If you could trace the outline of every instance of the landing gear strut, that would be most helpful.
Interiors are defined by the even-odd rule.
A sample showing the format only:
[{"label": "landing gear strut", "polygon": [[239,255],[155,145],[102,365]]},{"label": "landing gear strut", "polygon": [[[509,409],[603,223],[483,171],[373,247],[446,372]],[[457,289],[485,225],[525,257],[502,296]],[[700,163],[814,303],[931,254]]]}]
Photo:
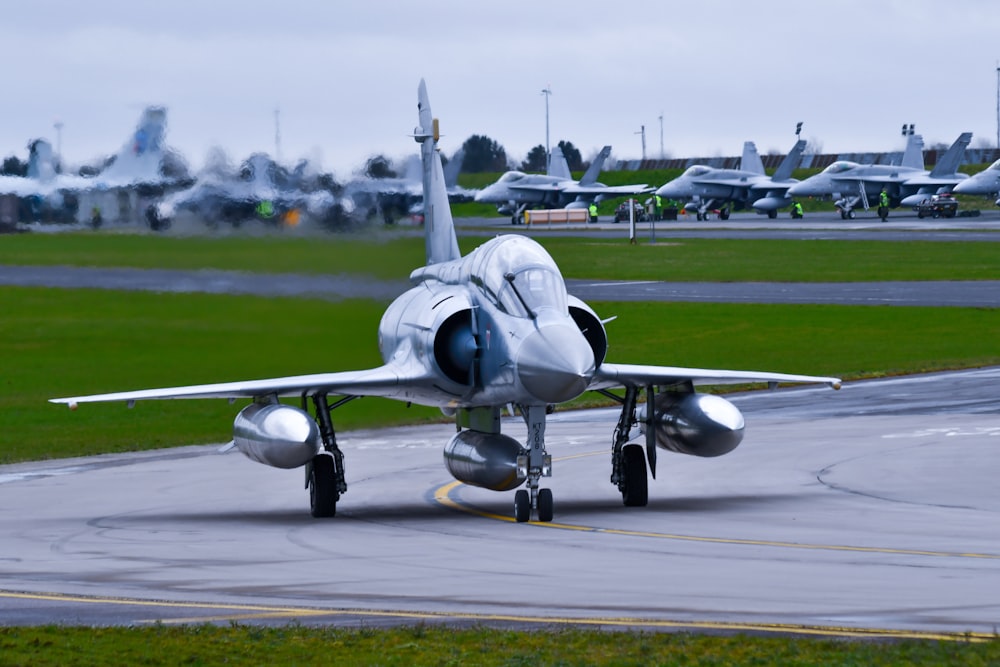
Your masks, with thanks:
[{"label": "landing gear strut", "polygon": [[[335,517],[337,503],[341,494],[346,493],[347,487],[344,470],[344,455],[337,445],[334,427],[330,415],[332,410],[357,397],[353,396],[345,397],[331,406],[324,392],[312,396],[315,409],[315,417],[323,444],[325,450],[317,454],[305,467],[305,486],[309,491],[311,515],[315,518]],[[303,410],[308,407],[305,397],[303,397]]]},{"label": "landing gear strut", "polygon": [[521,405],[520,409],[528,429],[527,452],[518,457],[518,466],[527,478],[527,489],[520,489],[515,493],[514,504],[514,514],[517,522],[528,522],[532,509],[536,512],[538,522],[550,522],[553,517],[553,495],[549,488],[539,488],[541,478],[551,476],[551,457],[545,450],[544,439],[546,412],[546,405]]},{"label": "landing gear strut", "polygon": [[[627,445],[630,429],[636,421],[636,401],[639,391],[637,387],[629,386],[622,401],[622,409],[621,414],[613,435],[612,452],[612,467],[611,482],[617,486],[622,495],[624,506],[646,506],[648,502],[648,484],[646,462],[641,446],[637,445]],[[652,404],[646,410],[652,413]]]}]

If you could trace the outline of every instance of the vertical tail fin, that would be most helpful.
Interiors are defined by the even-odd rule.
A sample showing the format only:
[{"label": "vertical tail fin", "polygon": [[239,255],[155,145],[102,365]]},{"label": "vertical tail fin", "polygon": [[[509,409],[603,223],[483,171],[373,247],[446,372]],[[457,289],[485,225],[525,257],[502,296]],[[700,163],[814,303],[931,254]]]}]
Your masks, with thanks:
[{"label": "vertical tail fin", "polygon": [[922,136],[911,133],[907,135],[907,142],[900,162],[900,166],[912,168],[920,170],[924,170],[924,156],[923,154],[924,144]]},{"label": "vertical tail fin", "polygon": [[546,174],[567,180],[572,180],[571,172],[561,148],[557,145],[552,150]]},{"label": "vertical tail fin", "polygon": [[765,171],[762,160],[758,153],[754,142],[750,141],[745,141],[743,149],[743,153],[741,159],[740,170],[761,175],[765,175]]},{"label": "vertical tail fin", "polygon": [[798,166],[807,143],[805,140],[799,139],[782,161],[772,176],[772,181],[783,181],[791,178],[792,173]]},{"label": "vertical tail fin", "polygon": [[432,115],[425,83],[422,78],[418,88],[418,112],[419,124],[414,133],[415,140],[420,144],[423,178],[425,245],[428,265],[461,258],[449,204],[441,160],[437,150],[439,135],[436,122]]},{"label": "vertical tail fin", "polygon": [[582,185],[591,185],[595,183],[602,169],[605,161],[611,152],[611,146],[606,144],[595,158],[581,178],[579,184]]},{"label": "vertical tail fin", "polygon": [[456,187],[458,183],[458,176],[461,171],[465,154],[464,148],[460,148],[453,156],[443,170],[446,188]]},{"label": "vertical tail fin", "polygon": [[964,132],[959,137],[943,155],[938,159],[934,168],[930,173],[930,177],[942,178],[954,175],[957,171],[964,156],[965,151],[971,140],[972,136],[972,132]]}]

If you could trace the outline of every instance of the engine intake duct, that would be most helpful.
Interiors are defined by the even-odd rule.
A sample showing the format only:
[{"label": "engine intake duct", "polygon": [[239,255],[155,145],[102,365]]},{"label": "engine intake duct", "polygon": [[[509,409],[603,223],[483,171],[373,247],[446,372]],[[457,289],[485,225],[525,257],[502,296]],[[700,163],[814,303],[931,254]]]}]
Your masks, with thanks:
[{"label": "engine intake duct", "polygon": [[463,483],[497,491],[511,490],[522,484],[526,478],[518,474],[517,458],[523,451],[522,446],[514,439],[499,433],[493,434],[470,430],[464,430],[454,435],[444,449],[445,465],[452,476]]},{"label": "engine intake duct", "polygon": [[[745,424],[742,414],[736,406],[721,397],[709,394],[689,393],[668,393],[656,394],[654,412],[654,423],[656,446],[670,451],[702,457],[713,457],[725,454],[736,448],[742,440]],[[648,406],[644,406],[639,415],[641,430],[645,432],[645,412]]]},{"label": "engine intake duct", "polygon": [[477,350],[477,343],[473,330],[472,311],[467,309],[454,313],[445,320],[435,335],[434,344],[434,357],[439,367],[450,380],[460,384],[472,384],[472,370]]}]

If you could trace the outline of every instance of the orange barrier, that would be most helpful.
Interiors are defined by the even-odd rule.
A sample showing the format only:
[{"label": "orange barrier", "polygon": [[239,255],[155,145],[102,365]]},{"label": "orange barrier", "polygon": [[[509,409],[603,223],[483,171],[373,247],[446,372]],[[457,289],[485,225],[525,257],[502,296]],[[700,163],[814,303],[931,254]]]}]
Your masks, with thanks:
[{"label": "orange barrier", "polygon": [[524,212],[525,224],[556,223],[587,223],[589,220],[589,212],[585,209],[541,209],[539,210],[529,210]]}]

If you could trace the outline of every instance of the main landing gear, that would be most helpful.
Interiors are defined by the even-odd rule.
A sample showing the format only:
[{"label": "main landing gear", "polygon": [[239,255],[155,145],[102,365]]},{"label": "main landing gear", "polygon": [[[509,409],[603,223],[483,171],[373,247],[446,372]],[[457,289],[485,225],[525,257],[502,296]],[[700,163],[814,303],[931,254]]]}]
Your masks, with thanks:
[{"label": "main landing gear", "polygon": [[[330,415],[331,411],[357,397],[348,396],[330,405],[326,393],[320,393],[312,396],[315,412],[315,417],[323,444],[324,450],[315,456],[305,467],[305,486],[309,492],[311,515],[317,518],[333,517],[336,513],[336,506],[340,497],[347,489],[344,468],[344,455],[337,445],[334,427]],[[308,404],[305,396],[302,398],[302,409],[308,411]]]},{"label": "main landing gear", "polygon": [[527,426],[528,434],[525,453],[518,457],[519,474],[527,476],[527,489],[520,489],[515,493],[514,504],[514,515],[517,522],[528,522],[533,509],[536,513],[539,522],[550,522],[553,518],[554,508],[552,490],[547,488],[540,488],[540,478],[551,476],[551,457],[545,450],[544,439],[547,405],[521,405],[520,410]]}]

